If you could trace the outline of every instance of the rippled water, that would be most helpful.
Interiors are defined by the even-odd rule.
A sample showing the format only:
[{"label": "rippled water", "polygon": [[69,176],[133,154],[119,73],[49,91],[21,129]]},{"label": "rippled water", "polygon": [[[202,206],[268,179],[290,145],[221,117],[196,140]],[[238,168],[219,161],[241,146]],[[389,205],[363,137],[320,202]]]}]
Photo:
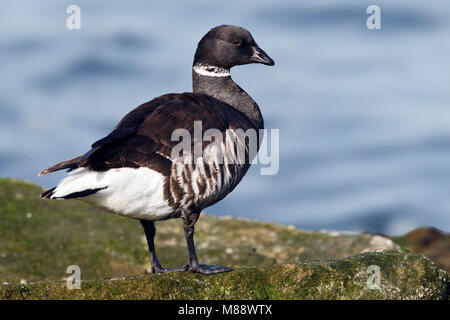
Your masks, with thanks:
[{"label": "rippled water", "polygon": [[277,65],[273,69],[259,64],[232,69],[233,78],[260,104],[268,128],[280,128],[280,172],[274,176],[260,176],[258,168],[253,168],[232,194],[207,211],[217,214],[228,214],[297,225],[302,228],[319,229],[364,230],[397,234],[421,225],[432,225],[450,232],[450,62],[450,4],[443,0],[422,2],[400,1],[376,1],[382,11],[382,30],[369,31],[365,25],[367,2],[361,1],[274,1],[243,2],[173,1],[162,4],[143,0],[114,3],[106,1],[77,1],[82,13],[82,29],[71,31],[65,28],[66,10],[71,1],[40,1],[38,6],[30,1],[2,0],[0,11],[0,175],[27,179],[51,188],[61,177],[62,173],[37,178],[36,173],[49,165],[85,152],[92,142],[107,134],[124,114],[137,105],[163,93],[191,91],[191,64],[197,41],[211,27],[224,23],[244,26],[251,30],[259,45],[275,59]]}]

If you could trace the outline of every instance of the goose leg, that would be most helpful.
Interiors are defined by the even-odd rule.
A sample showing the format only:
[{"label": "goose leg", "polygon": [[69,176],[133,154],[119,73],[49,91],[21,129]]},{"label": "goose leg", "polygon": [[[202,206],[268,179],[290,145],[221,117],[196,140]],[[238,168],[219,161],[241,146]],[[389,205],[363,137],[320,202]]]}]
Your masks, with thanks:
[{"label": "goose leg", "polygon": [[154,238],[156,234],[156,230],[154,221],[139,220],[141,223],[144,229],[150,254],[151,264],[151,269],[152,273],[161,273],[186,271],[188,266],[184,266],[180,268],[163,268],[160,263],[156,253],[154,242]]},{"label": "goose leg", "polygon": [[195,248],[194,239],[194,228],[195,224],[198,219],[200,213],[195,213],[187,217],[184,221],[184,228],[185,234],[188,250],[188,260],[187,269],[192,272],[196,273],[207,274],[213,274],[232,271],[233,269],[229,267],[225,267],[217,265],[209,265],[199,264]]}]

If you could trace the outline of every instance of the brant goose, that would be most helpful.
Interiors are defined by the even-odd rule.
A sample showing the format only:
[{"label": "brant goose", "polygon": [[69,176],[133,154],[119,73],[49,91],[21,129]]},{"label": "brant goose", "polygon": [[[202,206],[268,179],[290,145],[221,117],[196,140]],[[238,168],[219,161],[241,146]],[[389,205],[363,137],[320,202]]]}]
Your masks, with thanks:
[{"label": "brant goose", "polygon": [[[264,127],[260,109],[250,96],[231,79],[230,70],[233,66],[256,63],[273,66],[274,62],[256,43],[249,31],[237,26],[223,25],[211,29],[198,44],[193,63],[193,92],[163,95],[139,106],[126,115],[110,134],[94,143],[90,151],[73,159],[59,163],[42,171],[39,176],[66,168],[70,173],[55,187],[42,193],[41,197],[45,199],[66,199],[79,198],[109,209],[120,215],[140,220],[147,239],[153,273],[187,271],[209,274],[231,271],[232,268],[199,264],[194,245],[194,227],[199,217],[201,210],[221,200],[236,187],[247,171],[256,153],[250,153],[248,139],[239,140],[245,149],[246,162],[219,160],[221,152],[236,158],[235,146],[230,150],[227,141],[218,139],[215,148],[208,149],[214,142],[200,140],[200,149],[213,161],[193,160],[190,153],[172,154],[173,149],[180,141],[173,141],[173,133],[179,128],[193,136],[200,120],[202,134],[211,129],[224,133],[234,130],[253,130],[257,132]],[[188,250],[188,263],[184,267],[171,269],[162,267],[156,255],[154,240],[156,232],[154,221],[181,217],[184,221],[184,229]],[[193,139],[189,146],[198,149],[199,139]],[[255,149],[259,148],[259,140]]]}]

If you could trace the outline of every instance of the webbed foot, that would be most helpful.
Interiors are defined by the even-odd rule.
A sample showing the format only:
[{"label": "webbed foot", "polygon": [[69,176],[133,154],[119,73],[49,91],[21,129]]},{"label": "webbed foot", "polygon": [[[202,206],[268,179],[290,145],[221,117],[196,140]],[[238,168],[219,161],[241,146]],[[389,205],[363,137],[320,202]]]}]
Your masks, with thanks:
[{"label": "webbed foot", "polygon": [[188,265],[186,266],[188,271],[195,273],[199,273],[208,275],[210,274],[214,274],[232,271],[234,269],[230,267],[225,267],[218,265],[209,265],[199,264],[195,266],[190,266]]},{"label": "webbed foot", "polygon": [[160,265],[158,266],[156,265],[151,267],[151,271],[153,274],[162,273],[181,272],[188,270],[188,268],[186,264],[185,266],[178,268],[164,268]]}]

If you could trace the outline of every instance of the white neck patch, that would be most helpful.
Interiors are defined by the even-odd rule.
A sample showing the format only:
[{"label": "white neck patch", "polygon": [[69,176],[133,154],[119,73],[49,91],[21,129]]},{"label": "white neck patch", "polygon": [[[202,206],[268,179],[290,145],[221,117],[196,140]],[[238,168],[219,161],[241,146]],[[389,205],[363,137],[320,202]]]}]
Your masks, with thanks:
[{"label": "white neck patch", "polygon": [[231,76],[230,71],[231,70],[219,67],[206,65],[194,65],[193,69],[197,74],[205,76],[218,77],[226,77]]}]

